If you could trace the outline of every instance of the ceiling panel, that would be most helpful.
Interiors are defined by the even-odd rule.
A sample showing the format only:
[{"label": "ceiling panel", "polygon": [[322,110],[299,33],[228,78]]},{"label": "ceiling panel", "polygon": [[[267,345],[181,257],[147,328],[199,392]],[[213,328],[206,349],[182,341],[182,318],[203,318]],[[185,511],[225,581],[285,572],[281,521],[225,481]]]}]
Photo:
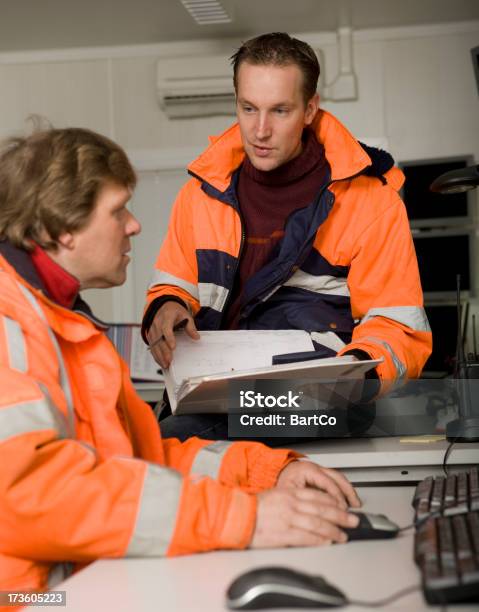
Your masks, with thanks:
[{"label": "ceiling panel", "polygon": [[374,0],[264,0],[223,0],[233,11],[234,19],[231,24],[197,25],[179,0],[68,0],[0,0],[0,51],[5,51],[141,44],[209,38],[246,37],[269,31],[309,32],[334,30],[340,23],[349,20],[356,29],[471,20],[479,19],[479,0]]}]

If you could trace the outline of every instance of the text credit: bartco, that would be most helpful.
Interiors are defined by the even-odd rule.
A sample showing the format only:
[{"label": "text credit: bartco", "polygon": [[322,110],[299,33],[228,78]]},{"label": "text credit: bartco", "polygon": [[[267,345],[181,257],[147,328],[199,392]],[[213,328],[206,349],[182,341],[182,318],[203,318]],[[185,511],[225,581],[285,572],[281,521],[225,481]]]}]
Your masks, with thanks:
[{"label": "text credit: bartco", "polygon": [[337,419],[334,415],[320,414],[305,415],[297,414],[273,414],[261,415],[243,414],[239,416],[240,424],[244,427],[252,427],[291,426],[295,427],[325,426],[335,426],[337,423]]}]

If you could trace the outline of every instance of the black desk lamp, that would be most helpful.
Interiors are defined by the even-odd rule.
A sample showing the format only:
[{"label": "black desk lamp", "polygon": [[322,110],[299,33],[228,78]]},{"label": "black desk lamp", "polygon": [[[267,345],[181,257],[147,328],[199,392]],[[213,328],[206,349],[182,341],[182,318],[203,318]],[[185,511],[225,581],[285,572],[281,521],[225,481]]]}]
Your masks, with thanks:
[{"label": "black desk lamp", "polygon": [[[452,442],[479,442],[479,413],[472,410],[471,404],[470,391],[467,381],[472,378],[469,374],[469,368],[476,369],[478,365],[475,354],[473,363],[465,359],[460,326],[460,296],[458,283],[457,297],[458,301],[458,339],[456,376],[459,380],[459,413],[458,418],[448,423],[446,427],[446,435],[448,440]],[[430,186],[431,191],[443,194],[450,194],[462,192],[473,189],[479,185],[479,164],[462,169],[449,171],[439,176]]]},{"label": "black desk lamp", "polygon": [[462,169],[454,170],[444,173],[434,180],[429,189],[433,192],[444,194],[451,194],[458,193],[473,189],[479,185],[479,165],[471,166]]}]

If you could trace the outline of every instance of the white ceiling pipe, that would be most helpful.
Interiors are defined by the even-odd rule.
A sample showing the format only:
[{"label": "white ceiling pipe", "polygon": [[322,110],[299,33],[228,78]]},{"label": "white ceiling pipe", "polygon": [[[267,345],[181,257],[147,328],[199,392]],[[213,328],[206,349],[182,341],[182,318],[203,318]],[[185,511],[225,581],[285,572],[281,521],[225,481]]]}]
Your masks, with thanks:
[{"label": "white ceiling pipe", "polygon": [[338,48],[338,60],[339,70],[335,79],[329,84],[324,87],[322,91],[322,99],[332,101],[353,101],[358,99],[358,91],[357,78],[353,68],[353,41],[352,28],[349,26],[343,26],[338,28],[337,32]]}]

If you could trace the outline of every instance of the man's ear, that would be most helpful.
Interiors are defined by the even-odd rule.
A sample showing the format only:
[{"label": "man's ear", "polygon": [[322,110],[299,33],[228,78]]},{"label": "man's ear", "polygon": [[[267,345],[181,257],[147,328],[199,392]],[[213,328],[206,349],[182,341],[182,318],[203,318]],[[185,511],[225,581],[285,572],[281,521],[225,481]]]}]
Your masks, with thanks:
[{"label": "man's ear", "polygon": [[309,126],[312,122],[318,110],[319,106],[319,102],[320,98],[317,92],[308,102],[306,107],[305,116],[304,122],[305,126]]},{"label": "man's ear", "polygon": [[62,246],[64,248],[70,250],[74,247],[75,243],[74,237],[72,233],[68,232],[65,232],[59,236],[57,240],[58,244]]}]

